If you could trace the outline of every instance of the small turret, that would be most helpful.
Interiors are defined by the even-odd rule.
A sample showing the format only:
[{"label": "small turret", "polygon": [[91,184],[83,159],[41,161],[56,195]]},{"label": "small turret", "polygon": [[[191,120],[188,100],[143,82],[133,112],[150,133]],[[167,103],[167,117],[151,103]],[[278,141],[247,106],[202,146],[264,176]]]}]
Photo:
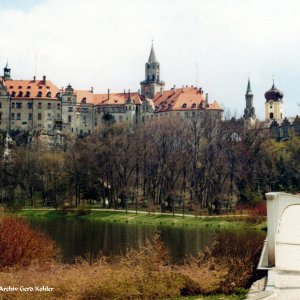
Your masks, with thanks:
[{"label": "small turret", "polygon": [[11,75],[10,74],[11,70],[8,65],[8,63],[7,63],[4,69],[4,80],[10,80],[11,79]]}]

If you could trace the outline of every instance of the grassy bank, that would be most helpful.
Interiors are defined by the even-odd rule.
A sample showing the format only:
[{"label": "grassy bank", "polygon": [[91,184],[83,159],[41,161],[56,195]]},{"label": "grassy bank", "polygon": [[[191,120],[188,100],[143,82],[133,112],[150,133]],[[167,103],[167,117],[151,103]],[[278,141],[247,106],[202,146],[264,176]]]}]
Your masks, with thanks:
[{"label": "grassy bank", "polygon": [[200,216],[196,217],[192,215],[180,216],[179,215],[173,216],[169,214],[149,214],[144,212],[140,212],[137,214],[133,212],[125,212],[110,210],[86,210],[82,209],[78,210],[65,211],[46,209],[24,209],[13,214],[20,216],[27,217],[65,218],[78,218],[97,221],[108,222],[113,222],[134,224],[138,224],[160,226],[185,226],[196,227],[198,226],[230,228],[235,229],[250,229],[261,230],[266,229],[266,222],[264,217],[251,218],[246,216]]}]

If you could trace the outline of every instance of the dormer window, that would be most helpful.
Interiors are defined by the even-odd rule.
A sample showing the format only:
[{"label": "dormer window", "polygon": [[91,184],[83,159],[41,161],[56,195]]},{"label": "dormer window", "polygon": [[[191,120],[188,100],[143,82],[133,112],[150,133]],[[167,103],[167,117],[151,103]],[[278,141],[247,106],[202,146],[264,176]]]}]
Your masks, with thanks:
[{"label": "dormer window", "polygon": [[187,108],[187,104],[185,102],[182,106],[182,108]]},{"label": "dormer window", "polygon": [[27,89],[31,89],[31,86],[27,86]]},{"label": "dormer window", "polygon": [[42,92],[40,90],[37,95],[37,97],[42,97]]},{"label": "dormer window", "polygon": [[27,91],[25,97],[30,97],[30,93],[31,92]]},{"label": "dormer window", "polygon": [[56,99],[57,97],[59,100],[60,96],[60,93],[57,93],[56,95]]},{"label": "dormer window", "polygon": [[16,95],[16,92],[14,90],[11,95],[13,97],[17,96]]},{"label": "dormer window", "polygon": [[23,96],[23,92],[21,90],[18,95],[18,97],[22,97]]},{"label": "dormer window", "polygon": [[84,104],[86,104],[86,97],[84,97],[81,102]]},{"label": "dormer window", "polygon": [[168,109],[172,109],[172,105],[170,104],[168,104]]},{"label": "dormer window", "polygon": [[42,89],[42,86],[37,87],[40,89]]},{"label": "dormer window", "polygon": [[18,86],[19,89],[22,89],[22,86]]},{"label": "dormer window", "polygon": [[51,92],[49,92],[45,95],[49,98],[51,98]]},{"label": "dormer window", "polygon": [[196,107],[196,104],[194,102],[191,107],[193,109],[197,108]]}]

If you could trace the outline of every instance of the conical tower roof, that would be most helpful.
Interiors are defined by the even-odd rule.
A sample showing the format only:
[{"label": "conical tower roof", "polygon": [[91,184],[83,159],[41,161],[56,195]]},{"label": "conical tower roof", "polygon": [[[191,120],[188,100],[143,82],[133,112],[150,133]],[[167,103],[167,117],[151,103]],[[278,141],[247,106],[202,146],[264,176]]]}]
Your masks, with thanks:
[{"label": "conical tower roof", "polygon": [[248,82],[247,87],[246,95],[252,95],[252,92],[250,82],[250,78],[248,78]]},{"label": "conical tower roof", "polygon": [[152,45],[151,50],[148,62],[150,63],[154,63],[157,62],[157,61],[154,49],[153,44]]}]

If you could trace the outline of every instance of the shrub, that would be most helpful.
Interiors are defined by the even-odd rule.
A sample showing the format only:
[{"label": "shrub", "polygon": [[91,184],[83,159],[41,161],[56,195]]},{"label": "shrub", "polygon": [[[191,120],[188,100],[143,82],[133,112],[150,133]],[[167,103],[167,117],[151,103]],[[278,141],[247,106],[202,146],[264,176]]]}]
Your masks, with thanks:
[{"label": "shrub", "polygon": [[21,266],[27,266],[35,262],[42,263],[56,257],[58,253],[58,249],[53,241],[48,238],[41,232],[37,230],[33,230],[24,220],[13,217],[1,217],[0,222],[0,270],[6,267]]}]

